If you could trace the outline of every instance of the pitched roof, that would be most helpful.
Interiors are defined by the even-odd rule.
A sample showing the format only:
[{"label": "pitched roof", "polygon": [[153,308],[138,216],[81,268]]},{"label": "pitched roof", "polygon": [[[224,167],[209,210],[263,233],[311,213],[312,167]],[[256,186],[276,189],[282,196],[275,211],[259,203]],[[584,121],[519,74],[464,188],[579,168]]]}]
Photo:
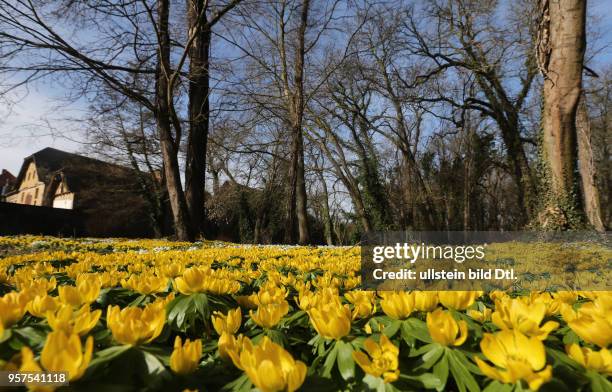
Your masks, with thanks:
[{"label": "pitched roof", "polygon": [[39,180],[48,185],[56,174],[61,171],[65,174],[72,191],[77,191],[84,179],[79,175],[85,172],[90,175],[95,172],[102,173],[112,172],[127,175],[132,172],[132,169],[76,154],[63,151],[49,147],[47,147],[25,158],[16,181],[14,183],[16,188],[20,184],[26,172],[30,162],[34,162],[36,167]]},{"label": "pitched roof", "polygon": [[15,180],[15,178],[8,170],[4,169],[2,169],[2,171],[0,175],[0,186],[2,186],[9,182],[11,182]]},{"label": "pitched roof", "polygon": [[12,186],[15,180],[15,178],[10,172],[5,169],[2,169],[2,171],[0,175],[0,195],[3,195],[9,191],[9,190]]}]

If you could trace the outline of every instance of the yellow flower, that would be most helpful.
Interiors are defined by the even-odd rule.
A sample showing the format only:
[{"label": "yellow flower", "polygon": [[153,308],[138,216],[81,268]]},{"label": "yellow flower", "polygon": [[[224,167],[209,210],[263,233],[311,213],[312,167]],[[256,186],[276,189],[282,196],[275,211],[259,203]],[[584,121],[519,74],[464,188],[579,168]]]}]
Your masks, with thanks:
[{"label": "yellow flower", "polygon": [[229,360],[231,359],[231,355],[233,354],[237,355],[242,347],[243,336],[241,334],[237,337],[231,334],[223,332],[220,336],[218,342],[218,348],[219,354],[222,359]]},{"label": "yellow flower", "polygon": [[607,349],[603,348],[598,352],[592,350],[588,348],[581,347],[577,344],[571,344],[566,346],[566,351],[571,358],[587,369],[596,371],[597,372],[608,376],[612,376],[612,354]]},{"label": "yellow flower", "polygon": [[55,312],[59,308],[61,304],[57,297],[53,297],[47,294],[37,296],[28,303],[27,308],[28,312],[34,316],[40,318],[44,318],[47,312]]},{"label": "yellow flower", "polygon": [[174,286],[176,290],[183,294],[188,295],[204,291],[205,281],[210,278],[210,268],[201,268],[193,267],[184,271],[181,277],[174,278]]},{"label": "yellow flower", "polygon": [[88,333],[97,323],[101,315],[101,310],[90,311],[89,305],[84,305],[77,311],[73,311],[72,307],[68,305],[64,305],[53,312],[47,312],[46,316],[48,324],[54,331],[61,330],[69,334],[73,333],[82,336]]},{"label": "yellow flower", "polygon": [[381,306],[385,314],[395,319],[405,319],[412,313],[415,307],[414,294],[404,291],[397,292],[383,292],[379,293],[382,298]]},{"label": "yellow flower", "polygon": [[382,334],[380,340],[380,344],[376,343],[372,338],[368,338],[363,342],[368,355],[360,351],[356,351],[352,354],[355,361],[363,370],[366,373],[376,377],[383,377],[385,383],[390,383],[396,381],[399,376],[398,362],[399,348],[392,344],[386,336]]},{"label": "yellow flower", "polygon": [[535,390],[539,389],[541,385],[552,378],[552,367],[546,364],[546,354],[543,342],[535,337],[530,338],[515,330],[504,330],[494,334],[485,334],[480,344],[482,352],[496,367],[490,365],[476,356],[475,361],[482,372],[488,377],[507,384],[514,384],[522,380],[527,382],[530,389]]},{"label": "yellow flower", "polygon": [[225,278],[210,278],[205,282],[204,287],[204,291],[208,293],[219,295],[223,295],[237,293],[240,289],[240,283],[237,281]]},{"label": "yellow flower", "polygon": [[47,371],[64,371],[68,372],[68,379],[73,382],[82,376],[90,362],[93,350],[93,337],[88,337],[85,344],[84,351],[78,334],[67,334],[63,331],[54,331],[47,335],[46,341],[40,357],[40,362]]},{"label": "yellow flower", "polygon": [[119,306],[109,306],[107,312],[107,325],[114,337],[119,343],[133,345],[150,342],[159,336],[164,326],[166,316],[163,304],[151,303],[144,308],[132,307],[127,307],[121,310]]},{"label": "yellow flower", "polygon": [[546,314],[547,307],[546,304],[539,302],[529,304],[518,298],[513,298],[507,297],[496,302],[495,311],[491,316],[492,322],[499,328],[503,330],[508,329],[516,329],[528,336],[534,336],[541,340],[545,340],[551,331],[552,331],[560,325],[554,321],[549,321],[540,326]]},{"label": "yellow flower", "polygon": [[240,289],[240,284],[234,280],[226,278],[220,278],[215,275],[210,268],[193,267],[184,271],[181,277],[174,278],[174,287],[181,293],[187,295],[202,292],[206,292],[219,295],[224,294],[232,294],[236,292]]},{"label": "yellow flower", "polygon": [[181,338],[177,336],[174,343],[174,349],[170,357],[170,368],[176,373],[182,375],[192,373],[197,369],[202,353],[202,343],[200,338],[192,342],[188,338],[183,345]]},{"label": "yellow flower", "polygon": [[375,292],[371,291],[356,290],[350,291],[344,294],[345,298],[354,305],[353,314],[353,319],[360,318],[365,318],[370,316],[376,312],[376,303]]},{"label": "yellow flower", "polygon": [[63,304],[72,306],[76,308],[77,307],[81,306],[81,299],[79,295],[78,289],[76,287],[72,286],[63,285],[58,287],[58,291],[60,302]]},{"label": "yellow flower", "polygon": [[318,298],[317,294],[313,292],[308,289],[306,289],[299,292],[298,300],[296,301],[298,305],[303,311],[307,311],[316,305]]},{"label": "yellow flower", "polygon": [[482,295],[482,291],[439,291],[438,296],[440,303],[446,307],[446,308],[458,310],[463,310],[467,308],[474,303],[476,299]]},{"label": "yellow flower", "polygon": [[488,308],[484,308],[482,312],[480,311],[475,310],[471,309],[467,311],[467,315],[476,321],[482,324],[483,323],[491,320],[492,310]]},{"label": "yellow flower", "polygon": [[216,310],[213,314],[212,321],[215,330],[220,336],[224,333],[235,334],[240,327],[242,321],[242,317],[241,308],[239,307],[233,310],[229,310],[227,315],[224,315]]},{"label": "yellow flower", "polygon": [[22,291],[27,290],[31,291],[37,295],[43,295],[53,290],[57,285],[55,277],[48,280],[44,278],[28,280],[22,282],[17,285]]},{"label": "yellow flower", "polygon": [[69,286],[65,285],[57,287],[60,301],[64,304],[70,305],[76,308],[86,304],[90,304],[98,298],[101,287],[101,283],[95,275],[91,274],[82,274],[77,277],[76,286]]},{"label": "yellow flower", "polygon": [[553,301],[548,302],[547,315],[552,315],[559,314],[563,304],[567,304],[572,305],[577,301],[578,297],[578,293],[574,291],[560,291],[552,294]]},{"label": "yellow flower", "polygon": [[564,304],[561,308],[561,313],[563,317],[572,330],[581,338],[587,342],[595,344],[602,348],[606,348],[612,341],[612,317],[610,317],[611,311],[602,299],[598,298],[592,302],[584,304],[575,312],[570,305]]},{"label": "yellow flower", "polygon": [[90,303],[94,302],[98,298],[100,291],[101,287],[101,283],[99,279],[96,274],[82,274],[77,277],[76,282],[76,287],[78,291],[81,302],[81,304]]},{"label": "yellow flower", "polygon": [[[21,349],[20,355],[21,354],[19,371],[24,372],[41,372],[42,370],[41,368],[34,358],[34,355],[30,348],[24,345]],[[9,370],[8,368],[3,370]]]},{"label": "yellow flower", "polygon": [[279,287],[271,283],[267,283],[266,285],[262,286],[256,294],[252,298],[253,302],[258,305],[263,305],[279,303],[284,302],[287,295],[287,290],[283,287]]},{"label": "yellow flower", "polygon": [[142,274],[138,275],[132,275],[127,279],[121,280],[121,287],[128,288],[138,293],[146,295],[165,291],[167,287],[168,282],[168,278],[164,277],[160,277],[150,274]]},{"label": "yellow flower", "polygon": [[286,315],[289,309],[288,301],[283,300],[281,303],[272,303],[263,305],[263,304],[258,307],[256,313],[251,310],[248,312],[252,320],[258,325],[264,328],[271,328],[278,324],[281,319]]},{"label": "yellow flower", "polygon": [[430,335],[434,341],[442,345],[447,346],[451,345],[458,346],[464,343],[468,335],[468,331],[467,324],[464,320],[456,321],[449,312],[445,311],[439,308],[434,311],[427,314],[426,322]]},{"label": "yellow flower", "polygon": [[159,275],[168,278],[174,278],[182,274],[184,270],[184,265],[183,265],[179,263],[167,263],[169,264],[165,264],[158,267]]},{"label": "yellow flower", "polygon": [[430,311],[435,310],[439,302],[438,295],[437,291],[413,291],[414,299],[414,306],[416,310],[421,311],[425,311],[429,312]]},{"label": "yellow flower", "polygon": [[351,322],[352,318],[350,309],[348,305],[342,305],[336,302],[332,302],[330,303],[322,303],[315,307],[311,308],[308,312],[312,325],[319,334],[325,338],[338,340],[349,334],[351,327]]},{"label": "yellow flower", "polygon": [[232,356],[235,365],[244,371],[254,385],[262,392],[272,392],[283,391],[292,392],[297,390],[302,384],[305,378],[307,370],[307,366],[302,362],[298,360],[294,360],[291,354],[265,336],[257,346],[254,346],[248,338],[244,338],[241,352]]},{"label": "yellow flower", "polygon": [[22,293],[10,292],[1,297],[0,298],[0,336],[4,329],[11,326],[20,320],[24,315],[26,311],[26,307],[29,300],[28,295]]}]

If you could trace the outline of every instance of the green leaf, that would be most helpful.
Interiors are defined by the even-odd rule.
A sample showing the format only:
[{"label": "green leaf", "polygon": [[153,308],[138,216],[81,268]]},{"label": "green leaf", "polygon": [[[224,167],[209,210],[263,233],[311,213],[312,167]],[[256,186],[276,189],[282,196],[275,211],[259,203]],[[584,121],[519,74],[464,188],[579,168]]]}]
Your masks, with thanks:
[{"label": "green leaf", "polygon": [[334,344],[327,354],[327,356],[323,365],[323,369],[322,376],[327,378],[331,377],[331,373],[333,369],[335,364],[338,351],[337,346],[335,345]]},{"label": "green leaf", "polygon": [[6,341],[11,338],[12,334],[11,330],[9,329],[5,329],[7,330],[4,330],[2,335],[0,337],[0,343],[2,343]]},{"label": "green leaf", "polygon": [[268,329],[264,332],[266,336],[267,336],[275,343],[287,348],[288,344],[286,334],[283,333],[273,329]]},{"label": "green leaf", "polygon": [[135,298],[132,302],[127,305],[130,306],[138,306],[144,303],[144,302],[147,298],[147,296],[143,294]]},{"label": "green leaf", "polygon": [[378,392],[384,392],[385,390],[385,384],[383,379],[379,377],[375,377],[367,373],[363,379],[363,382],[372,390],[374,390]]},{"label": "green leaf", "polygon": [[489,383],[485,389],[484,388],[483,392],[511,392],[513,388],[513,386],[509,384],[505,384],[501,383],[498,381],[494,381],[490,383]]},{"label": "green leaf", "polygon": [[119,346],[113,346],[103,350],[97,352],[95,358],[91,361],[90,366],[97,363],[106,362],[111,360],[119,356],[133,347],[129,345],[121,345]]},{"label": "green leaf", "polygon": [[580,338],[574,332],[570,330],[569,332],[564,335],[563,339],[563,343],[564,345],[568,345],[574,343],[578,343],[580,342]]},{"label": "green leaf", "polygon": [[352,355],[353,351],[353,348],[351,344],[340,341],[336,341],[337,351],[337,360],[338,368],[343,379],[347,380],[354,377],[355,371],[355,363]]},{"label": "green leaf", "polygon": [[549,355],[557,362],[561,364],[563,364],[570,367],[570,368],[577,369],[581,369],[581,366],[567,355],[567,354],[561,351],[546,347],[546,351],[548,355]]},{"label": "green leaf", "polygon": [[154,355],[146,351],[141,351],[142,355],[143,355],[145,367],[148,372],[147,374],[157,376],[164,373],[168,373],[162,362]]},{"label": "green leaf", "polygon": [[442,391],[445,387],[447,382],[449,371],[448,356],[445,349],[443,349],[443,355],[441,359],[434,365],[433,370],[433,374],[440,379],[441,385],[435,389],[438,391]]},{"label": "green leaf", "polygon": [[100,367],[110,362],[130,350],[133,347],[129,345],[123,345],[119,346],[113,346],[97,352],[94,358],[90,363],[85,373],[84,378],[94,377],[97,373]]},{"label": "green leaf", "polygon": [[201,316],[203,320],[208,320],[210,314],[209,310],[208,299],[207,295],[203,293],[198,293],[191,296],[196,310]]},{"label": "green leaf", "polygon": [[402,321],[400,320],[393,320],[391,323],[384,328],[383,332],[386,336],[390,338],[395,335],[402,325]]},{"label": "green leaf", "polygon": [[472,392],[479,392],[480,388],[478,384],[472,375],[463,363],[461,359],[459,359],[457,354],[455,351],[449,350],[448,353],[449,363],[451,372],[458,387],[461,392],[465,391],[466,389]]},{"label": "green leaf", "polygon": [[14,334],[21,336],[27,340],[30,347],[36,346],[43,345],[46,339],[47,333],[39,328],[27,327],[12,330]]},{"label": "green leaf", "polygon": [[436,346],[440,347],[440,345],[436,343],[432,343],[421,346],[420,348],[411,351],[409,355],[409,357],[414,357],[419,356],[430,351]]},{"label": "green leaf", "polygon": [[603,376],[593,371],[587,372],[587,376],[590,380],[591,392],[607,392],[612,391],[612,383]]},{"label": "green leaf", "polygon": [[423,363],[420,367],[425,369],[429,369],[436,363],[437,363],[440,358],[444,353],[444,348],[436,343],[428,352],[423,355],[422,359]]},{"label": "green leaf", "polygon": [[424,388],[429,389],[439,389],[444,387],[440,378],[435,375],[431,373],[425,373],[414,376],[408,375],[400,374],[400,379],[411,381],[415,381],[421,384]]},{"label": "green leaf", "polygon": [[480,369],[475,363],[468,359],[468,358],[464,352],[459,350],[460,349],[457,349],[453,351],[453,353],[458,361],[459,360],[466,368],[469,372],[478,375],[483,375],[482,371]]},{"label": "green leaf", "polygon": [[[168,322],[176,324],[176,326],[180,328],[185,317],[185,313],[188,309],[190,300],[188,296],[180,296],[171,301],[167,306],[168,318]],[[183,316],[179,319],[179,316]]]},{"label": "green leaf", "polygon": [[252,384],[250,380],[246,374],[242,374],[239,378],[225,385],[220,391],[227,392],[247,392],[251,391]]},{"label": "green leaf", "polygon": [[411,318],[402,322],[402,336],[405,340],[409,337],[413,337],[417,339],[426,343],[432,343],[432,340],[429,334],[426,324],[421,320],[415,318]]}]

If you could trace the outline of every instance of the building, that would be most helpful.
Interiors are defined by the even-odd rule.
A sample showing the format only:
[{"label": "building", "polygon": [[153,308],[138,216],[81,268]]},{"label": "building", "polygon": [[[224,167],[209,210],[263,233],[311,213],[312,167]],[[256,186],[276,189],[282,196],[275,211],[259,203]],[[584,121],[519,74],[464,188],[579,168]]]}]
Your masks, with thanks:
[{"label": "building", "polygon": [[10,188],[12,188],[15,178],[10,172],[4,169],[2,169],[2,171],[0,175],[0,201],[4,199],[4,195],[8,192]]},{"label": "building", "polygon": [[143,181],[151,181],[152,177],[122,166],[52,148],[45,148],[24,159],[22,166],[9,191],[5,193],[4,200],[8,203],[73,210],[84,216],[84,231],[90,235],[147,236],[151,230],[149,206],[144,196]]}]

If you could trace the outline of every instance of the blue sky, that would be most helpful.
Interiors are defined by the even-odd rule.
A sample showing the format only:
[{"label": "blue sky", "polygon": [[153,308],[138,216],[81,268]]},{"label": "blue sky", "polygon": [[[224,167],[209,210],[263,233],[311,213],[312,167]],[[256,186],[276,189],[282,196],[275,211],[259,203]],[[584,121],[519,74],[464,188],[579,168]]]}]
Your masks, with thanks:
[{"label": "blue sky", "polygon": [[[0,169],[4,168],[16,175],[24,158],[45,147],[53,147],[64,150],[78,152],[82,147],[83,136],[79,131],[79,121],[74,121],[82,115],[83,107],[78,104],[67,107],[58,104],[67,92],[63,87],[45,82],[40,82],[30,86],[28,90],[22,89],[15,93],[16,102],[10,107],[0,101]],[[602,34],[602,40],[599,45],[609,44],[604,51],[600,52],[591,66],[597,70],[612,64],[612,18],[606,17],[612,13],[612,0],[589,0],[589,15],[598,19],[598,27]]]}]

